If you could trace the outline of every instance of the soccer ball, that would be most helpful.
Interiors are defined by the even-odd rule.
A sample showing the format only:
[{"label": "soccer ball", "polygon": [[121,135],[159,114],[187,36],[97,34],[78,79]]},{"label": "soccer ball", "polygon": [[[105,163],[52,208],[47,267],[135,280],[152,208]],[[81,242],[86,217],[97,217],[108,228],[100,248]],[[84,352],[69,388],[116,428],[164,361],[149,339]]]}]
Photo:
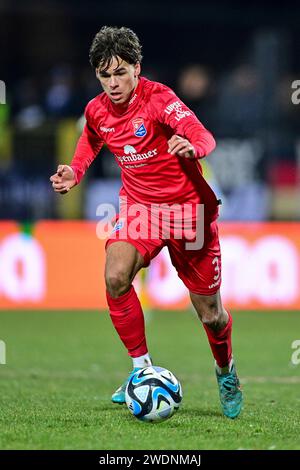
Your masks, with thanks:
[{"label": "soccer ball", "polygon": [[139,420],[150,422],[159,422],[171,417],[178,409],[182,400],[182,388],[180,383],[176,377],[166,368],[150,366],[139,370],[133,374],[128,382],[125,393],[126,404],[131,413]]}]

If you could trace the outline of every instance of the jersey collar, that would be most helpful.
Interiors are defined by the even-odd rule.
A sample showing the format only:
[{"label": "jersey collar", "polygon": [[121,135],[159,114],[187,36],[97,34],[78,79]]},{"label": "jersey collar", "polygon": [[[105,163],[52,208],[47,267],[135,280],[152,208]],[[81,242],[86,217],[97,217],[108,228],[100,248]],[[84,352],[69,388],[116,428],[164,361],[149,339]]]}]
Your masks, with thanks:
[{"label": "jersey collar", "polygon": [[142,95],[143,83],[145,79],[141,76],[138,81],[137,87],[135,89],[132,93],[131,97],[126,108],[123,107],[119,105],[114,104],[109,98],[109,105],[111,109],[115,114],[122,115],[132,111],[137,105]]}]

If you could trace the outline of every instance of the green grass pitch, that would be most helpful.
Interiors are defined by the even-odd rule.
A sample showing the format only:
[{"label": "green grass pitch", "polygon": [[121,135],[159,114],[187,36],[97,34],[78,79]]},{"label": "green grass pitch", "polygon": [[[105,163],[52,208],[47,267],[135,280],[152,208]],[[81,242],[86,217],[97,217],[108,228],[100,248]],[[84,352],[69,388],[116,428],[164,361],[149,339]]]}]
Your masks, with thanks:
[{"label": "green grass pitch", "polygon": [[291,365],[292,342],[300,337],[300,312],[234,312],[234,326],[233,343],[237,366],[243,387],[245,400],[243,412],[237,420],[229,420],[221,415],[212,359],[205,334],[195,315],[190,312],[152,312],[147,315],[148,345],[155,364],[169,368],[182,381],[184,396],[183,406],[171,419],[158,424],[142,423],[135,419],[124,406],[114,405],[110,402],[111,393],[124,379],[131,368],[131,363],[111,324],[108,313],[87,312],[0,312],[0,339],[6,342],[7,365],[0,365],[1,400],[0,415],[0,449],[199,449],[300,449],[299,425],[300,419],[300,366]]}]

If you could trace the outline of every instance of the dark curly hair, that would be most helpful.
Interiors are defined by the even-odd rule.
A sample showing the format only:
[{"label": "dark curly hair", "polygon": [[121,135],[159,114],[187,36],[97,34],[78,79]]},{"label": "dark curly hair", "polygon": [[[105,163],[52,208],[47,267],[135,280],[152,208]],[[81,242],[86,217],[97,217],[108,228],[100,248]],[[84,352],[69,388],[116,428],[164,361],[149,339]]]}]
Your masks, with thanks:
[{"label": "dark curly hair", "polygon": [[142,56],[141,51],[142,47],[136,34],[131,29],[124,27],[113,27],[103,26],[94,38],[89,53],[89,59],[91,64],[95,69],[102,65],[106,71],[109,67],[114,57],[119,57],[128,63],[134,65],[142,60]]}]

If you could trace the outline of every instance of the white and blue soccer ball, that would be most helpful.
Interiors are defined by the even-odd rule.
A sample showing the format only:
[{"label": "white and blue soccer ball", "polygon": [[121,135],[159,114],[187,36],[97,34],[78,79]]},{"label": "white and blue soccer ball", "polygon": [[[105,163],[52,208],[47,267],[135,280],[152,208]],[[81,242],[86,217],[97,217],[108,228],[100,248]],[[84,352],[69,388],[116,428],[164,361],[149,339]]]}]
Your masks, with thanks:
[{"label": "white and blue soccer ball", "polygon": [[125,393],[125,397],[127,406],[130,411],[137,419],[148,422],[158,422],[170,418],[178,409],[182,401],[182,388],[179,381],[171,371],[161,367],[151,366],[139,370],[133,374],[128,382]]}]

